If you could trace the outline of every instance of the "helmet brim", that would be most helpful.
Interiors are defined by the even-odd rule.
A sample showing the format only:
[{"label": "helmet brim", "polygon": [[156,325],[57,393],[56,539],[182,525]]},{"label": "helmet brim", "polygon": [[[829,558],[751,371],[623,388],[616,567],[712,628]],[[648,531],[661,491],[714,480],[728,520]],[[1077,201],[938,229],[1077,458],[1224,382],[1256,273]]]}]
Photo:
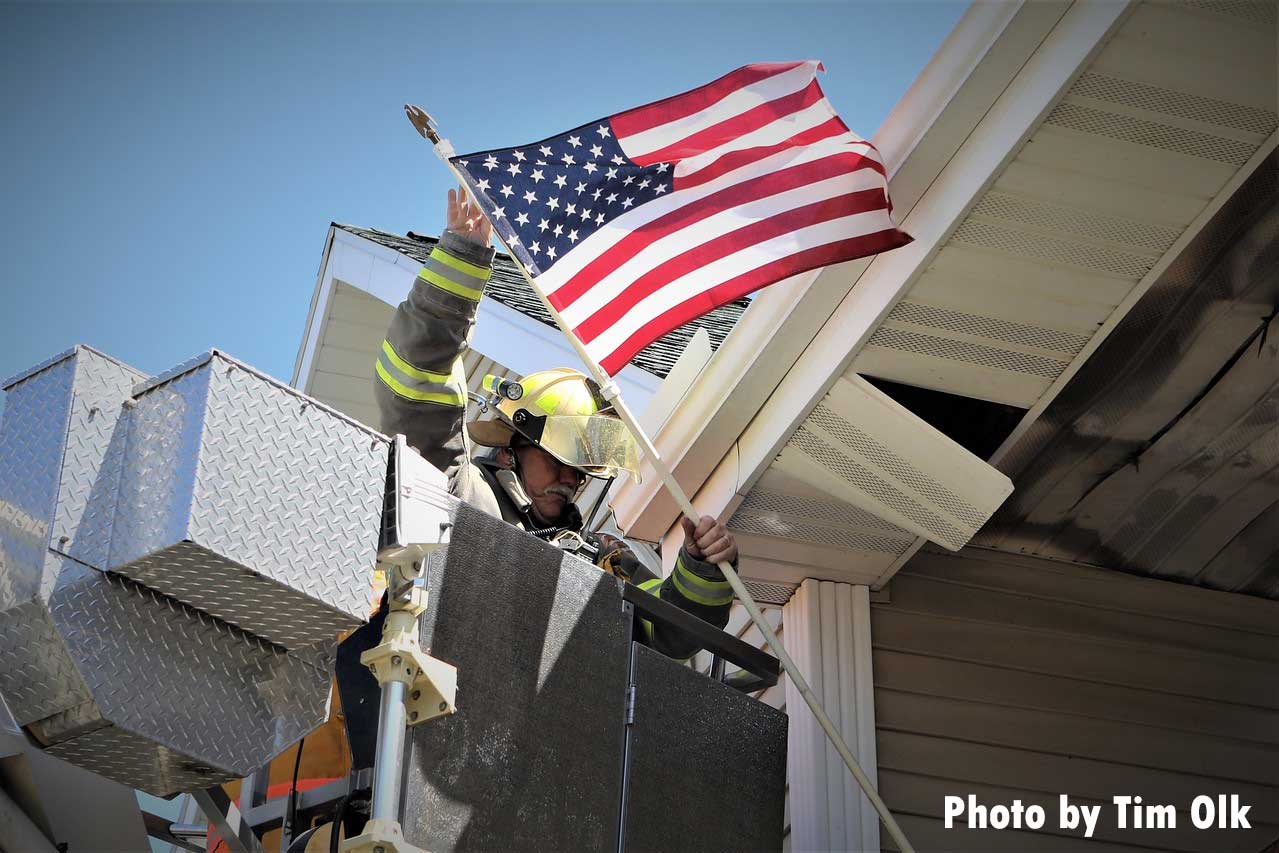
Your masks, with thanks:
[{"label": "helmet brim", "polygon": [[508,447],[515,433],[514,428],[496,419],[489,420],[475,421],[467,426],[468,433],[471,439],[477,444],[490,447]]}]

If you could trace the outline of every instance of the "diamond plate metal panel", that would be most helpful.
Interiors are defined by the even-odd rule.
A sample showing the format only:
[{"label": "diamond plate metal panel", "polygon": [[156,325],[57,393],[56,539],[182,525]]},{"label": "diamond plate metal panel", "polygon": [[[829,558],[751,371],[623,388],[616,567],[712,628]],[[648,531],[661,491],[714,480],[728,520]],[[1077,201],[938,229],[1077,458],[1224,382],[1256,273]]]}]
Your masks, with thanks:
[{"label": "diamond plate metal panel", "polygon": [[[361,621],[368,608],[368,583],[375,561],[390,443],[386,438],[340,416],[306,397],[233,364],[222,370],[220,358],[211,391],[192,521],[193,538],[228,557]],[[267,536],[259,529],[264,519],[272,525]]]},{"label": "diamond plate metal panel", "polygon": [[0,610],[16,607],[34,599],[38,593],[57,495],[63,443],[65,439],[75,371],[73,350],[38,369],[21,376],[6,387],[6,405],[0,431]]},{"label": "diamond plate metal panel", "polygon": [[[10,384],[4,423],[0,428],[0,649],[0,688],[15,718],[56,755],[130,785],[161,794],[244,776],[326,720],[335,619],[333,607],[299,596],[274,602],[310,619],[306,629],[314,635],[293,654],[174,599],[93,567],[106,567],[117,499],[121,494],[146,531],[187,531],[207,393],[164,395],[168,408],[141,409],[142,418],[120,417],[138,373],[89,348],[79,347],[21,375]],[[169,448],[171,465],[134,465],[132,481],[121,491],[129,442],[134,429]],[[250,575],[246,569],[221,557],[219,582],[279,583]],[[158,389],[208,386],[209,373],[180,377]],[[379,496],[366,529],[375,544],[384,467],[371,486]],[[138,531],[119,527],[127,543]],[[198,547],[177,539],[178,551]]]},{"label": "diamond plate metal panel", "polygon": [[125,564],[187,538],[190,510],[190,499],[194,486],[209,376],[208,371],[185,374],[149,392],[128,413],[128,440],[121,472],[119,494],[114,512],[108,567],[121,572]]},{"label": "diamond plate metal panel", "polygon": [[289,648],[315,641],[363,621],[377,542],[389,446],[386,438],[217,351],[163,381],[154,380],[138,388],[111,548],[110,568]]},{"label": "diamond plate metal panel", "polygon": [[[291,650],[322,642],[333,647],[338,634],[352,627],[352,618],[315,599],[298,594],[298,589],[256,574],[242,565],[187,540],[132,562],[123,573],[143,585],[162,590],[168,595]],[[360,591],[365,613],[368,609],[371,584],[366,580]]]},{"label": "diamond plate metal panel", "polygon": [[84,568],[80,573],[63,572],[70,580],[59,585],[50,602],[52,618],[104,716],[118,726],[210,764],[246,775],[326,719],[329,673],[199,611],[122,578]]},{"label": "diamond plate metal panel", "polygon": [[73,739],[54,744],[46,749],[49,754],[128,786],[161,796],[176,792],[197,790],[238,778],[241,774],[220,771],[180,753],[114,726],[108,725]]},{"label": "diamond plate metal panel", "polygon": [[430,850],[603,850],[616,848],[629,628],[616,579],[464,504],[458,505],[446,561],[431,573],[430,607],[422,619],[421,642],[433,655],[459,666],[458,713],[412,729],[403,826],[408,841]]},{"label": "diamond plate metal panel", "polygon": [[0,612],[0,646],[4,651],[0,664],[0,690],[16,721],[23,725],[45,718],[90,699],[91,695],[60,638],[50,617],[45,600],[39,599]]},{"label": "diamond plate metal panel", "polygon": [[99,708],[91,699],[61,710],[28,726],[28,730],[39,743],[49,745],[70,740],[96,730],[110,725],[102,716]]},{"label": "diamond plate metal panel", "polygon": [[[42,600],[0,613],[0,637],[5,649],[0,684],[12,712],[55,754],[119,781],[159,794],[173,793],[172,779],[187,778],[199,788],[219,779],[245,776],[327,719],[330,671],[326,654],[309,648],[307,657],[289,653],[196,610],[124,579],[91,568],[50,551],[45,575],[56,579],[47,610]],[[105,744],[97,730],[109,727],[130,737],[136,756],[91,755],[93,744]],[[139,768],[152,768],[147,778]]]},{"label": "diamond plate metal panel", "polygon": [[143,374],[87,347],[76,349],[74,390],[60,476],[60,483],[52,534],[52,547],[92,566],[106,568],[110,528],[125,440],[125,428],[119,416],[132,386],[144,378]]},{"label": "diamond plate metal panel", "polygon": [[787,715],[699,674],[647,648],[635,644],[634,672],[635,694],[634,722],[629,730],[629,775],[626,785],[625,849],[629,851],[660,850],[705,851],[782,849],[786,774]]},{"label": "diamond plate metal panel", "polygon": [[87,699],[87,690],[56,634],[43,599],[52,583],[46,572],[46,557],[54,515],[75,374],[76,350],[70,350],[14,378],[6,386],[6,407],[0,431],[0,649],[0,688],[17,723],[25,724]]}]

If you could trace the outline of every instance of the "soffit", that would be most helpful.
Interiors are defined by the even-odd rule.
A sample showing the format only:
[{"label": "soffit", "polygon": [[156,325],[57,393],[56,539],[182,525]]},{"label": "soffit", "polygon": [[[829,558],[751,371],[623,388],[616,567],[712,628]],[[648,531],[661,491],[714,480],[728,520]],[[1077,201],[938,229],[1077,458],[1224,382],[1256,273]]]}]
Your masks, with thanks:
[{"label": "soffit", "polygon": [[1237,2],[1142,3],[1132,13],[967,215],[854,361],[849,371],[1030,409],[1044,397],[1131,292],[1152,272],[1205,207],[1262,146],[1276,129],[1274,4]]}]

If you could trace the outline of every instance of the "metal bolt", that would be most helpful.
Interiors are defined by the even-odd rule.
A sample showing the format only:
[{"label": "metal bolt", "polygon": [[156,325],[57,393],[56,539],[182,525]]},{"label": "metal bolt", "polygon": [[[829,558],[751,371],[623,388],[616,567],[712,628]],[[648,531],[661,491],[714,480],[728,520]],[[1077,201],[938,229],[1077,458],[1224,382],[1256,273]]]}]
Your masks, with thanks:
[{"label": "metal bolt", "polygon": [[386,853],[385,847],[379,846],[375,847],[373,853]]},{"label": "metal bolt", "polygon": [[416,701],[421,698],[421,690],[414,690],[411,695],[411,698]]},{"label": "metal bolt", "polygon": [[376,665],[372,664],[371,663],[368,667],[370,671],[371,672],[375,674],[377,670]]},{"label": "metal bolt", "polygon": [[411,721],[416,721],[419,716],[419,712],[413,710],[409,716]]},{"label": "metal bolt", "polygon": [[439,705],[439,711],[444,712],[447,708],[447,702],[442,701]]},{"label": "metal bolt", "polygon": [[401,656],[392,656],[391,662],[393,666],[399,666],[402,662]]}]

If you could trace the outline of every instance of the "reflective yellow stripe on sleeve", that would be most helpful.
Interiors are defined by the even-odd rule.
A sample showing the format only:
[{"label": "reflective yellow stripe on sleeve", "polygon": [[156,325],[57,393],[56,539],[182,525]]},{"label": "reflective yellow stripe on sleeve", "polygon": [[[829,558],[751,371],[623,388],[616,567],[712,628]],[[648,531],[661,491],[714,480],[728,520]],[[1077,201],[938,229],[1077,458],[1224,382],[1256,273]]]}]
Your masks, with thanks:
[{"label": "reflective yellow stripe on sleeve", "polygon": [[472,288],[450,280],[438,272],[429,268],[423,268],[418,277],[438,288],[475,302],[479,301],[483,294],[482,289]]},{"label": "reflective yellow stripe on sleeve", "polygon": [[396,395],[417,402],[426,402],[464,409],[466,402],[464,369],[460,358],[456,359],[451,373],[443,374],[422,370],[411,365],[396,352],[389,342],[384,340],[375,369],[380,380]]},{"label": "reflective yellow stripe on sleeve", "polygon": [[[663,578],[654,578],[642,582],[637,585],[640,589],[659,597],[660,589],[663,582]],[[647,639],[650,643],[653,641],[654,627],[651,621],[647,619],[641,618],[640,620]]]},{"label": "reflective yellow stripe on sleeve", "polygon": [[478,301],[482,296],[484,287],[491,274],[491,270],[459,259],[438,246],[432,252],[420,273],[419,278],[438,288],[471,301]]},{"label": "reflective yellow stripe on sleeve", "polygon": [[431,259],[439,261],[457,271],[478,279],[482,282],[486,282],[491,274],[491,269],[470,263],[454,256],[439,246],[432,250]]},{"label": "reflective yellow stripe on sleeve", "polygon": [[676,588],[685,598],[705,606],[723,606],[731,604],[733,597],[731,585],[726,581],[712,581],[695,574],[684,565],[681,557],[678,557],[672,577]]},{"label": "reflective yellow stripe on sleeve", "polygon": [[422,370],[411,365],[396,352],[388,340],[384,340],[382,344],[382,351],[396,369],[412,379],[423,382],[442,384],[448,383],[453,377],[451,373],[438,373]]}]

